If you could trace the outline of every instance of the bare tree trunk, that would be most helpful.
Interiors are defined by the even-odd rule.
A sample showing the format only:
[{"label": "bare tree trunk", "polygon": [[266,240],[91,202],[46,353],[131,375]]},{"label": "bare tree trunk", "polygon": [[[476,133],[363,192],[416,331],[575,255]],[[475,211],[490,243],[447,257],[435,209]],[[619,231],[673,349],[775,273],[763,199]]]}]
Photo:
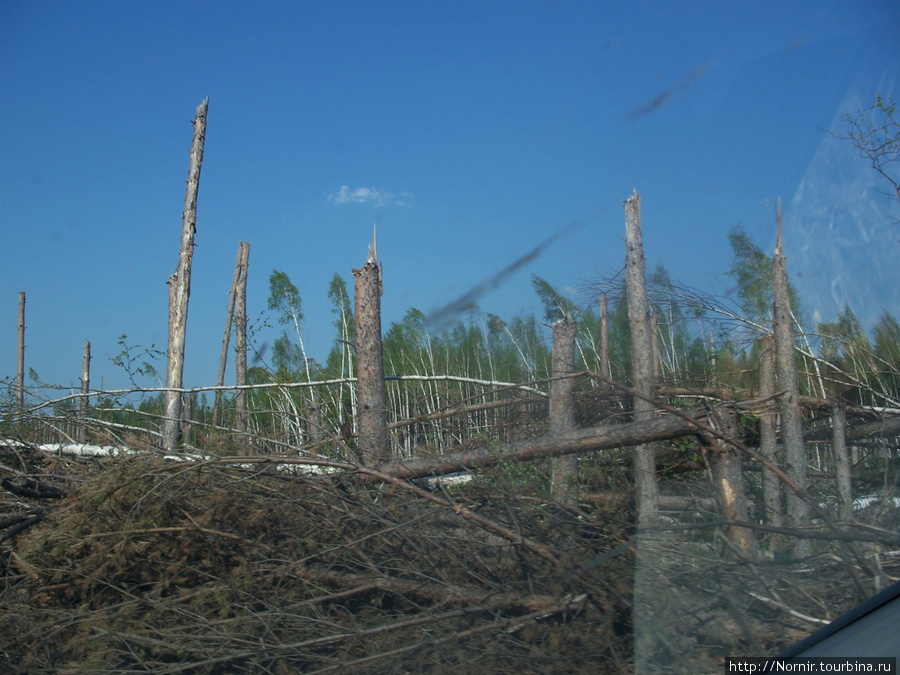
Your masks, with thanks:
[{"label": "bare tree trunk", "polygon": [[185,394],[182,400],[180,426],[179,430],[180,438],[188,443],[191,436],[192,424],[193,400],[190,394]]},{"label": "bare tree trunk", "polygon": [[[640,214],[641,199],[636,191],[625,203],[626,225],[626,290],[628,301],[629,324],[632,342],[633,388],[639,393],[651,399],[654,395],[655,380],[653,376],[651,326],[645,274],[645,260],[643,251]],[[635,483],[639,520],[642,526],[656,525],[659,493],[655,466],[655,448],[651,443],[636,446],[634,464]],[[655,406],[642,398],[634,397],[633,406],[635,422],[652,418]]]},{"label": "bare tree trunk", "polygon": [[[611,379],[610,373],[609,352],[609,319],[607,295],[605,292],[601,295],[600,306],[600,375],[605,378]],[[604,383],[603,387],[609,386]]]},{"label": "bare tree trunk", "polygon": [[[603,450],[693,435],[697,434],[697,427],[689,421],[672,415],[659,415],[646,420],[575,429],[564,434],[508,443],[498,446],[476,448],[429,457],[422,457],[379,465],[379,471],[404,479],[433,476],[493,466],[508,461],[535,461],[543,458]],[[701,420],[708,410],[689,411],[695,419]]]},{"label": "bare tree trunk", "polygon": [[18,323],[17,369],[17,376],[16,399],[17,408],[20,415],[24,409],[24,374],[25,362],[24,358],[25,348],[25,308],[26,296],[24,291],[20,291],[19,296]]},{"label": "bare tree trunk", "polygon": [[[781,482],[770,470],[763,468],[762,483],[766,523],[775,527],[782,527],[783,523],[782,493]],[[764,335],[760,340],[759,369],[759,396],[763,398],[775,394],[775,362],[774,339],[771,335]],[[773,403],[759,418],[760,430],[760,454],[775,466],[780,466],[777,444],[776,425],[776,411]],[[782,551],[784,538],[779,535],[771,535],[769,539],[769,548],[773,551]]]},{"label": "bare tree trunk", "polygon": [[718,387],[717,357],[717,352],[714,331],[710,331],[711,369],[711,383],[713,387]]},{"label": "bare tree trunk", "polygon": [[247,390],[240,388],[247,384],[247,324],[246,301],[249,255],[249,242],[240,242],[239,249],[238,281],[235,290],[235,303],[234,307],[236,328],[236,353],[235,358],[237,391],[235,398],[235,427],[238,431],[246,432],[248,427],[248,419]]},{"label": "bare tree trunk", "polygon": [[833,431],[832,449],[834,456],[839,508],[839,516],[841,520],[850,521],[853,515],[853,501],[850,462],[846,444],[846,419],[844,406],[835,402],[832,413]]},{"label": "bare tree trunk", "polygon": [[194,238],[196,231],[196,207],[205,138],[208,104],[207,98],[198,107],[193,125],[194,130],[183,215],[182,231],[178,265],[175,272],[168,280],[169,292],[169,316],[167,362],[167,387],[163,441],[165,449],[171,451],[176,450],[180,440],[180,425],[182,401],[181,392],[176,390],[182,389],[186,330]]},{"label": "bare tree trunk", "polygon": [[[740,456],[735,448],[717,438],[704,438],[705,455],[709,464],[721,516],[726,519],[749,523],[749,510],[744,490]],[[747,559],[754,560],[759,558],[760,553],[758,541],[753,531],[746,528],[731,525],[726,528],[726,533],[730,541]],[[709,425],[731,437],[735,434],[734,425],[729,415],[722,413],[717,409],[713,409],[710,414]]]},{"label": "bare tree trunk", "polygon": [[[574,402],[575,379],[571,377],[564,377],[574,371],[575,339],[578,325],[568,314],[553,325],[552,377],[562,379],[552,379],[551,386],[549,408],[549,430],[551,437],[575,429]],[[551,498],[563,504],[573,506],[577,505],[578,488],[577,455],[573,454],[551,459]]]},{"label": "bare tree trunk", "polygon": [[[794,356],[794,334],[786,268],[786,259],[783,252],[781,204],[779,200],[777,211],[778,234],[773,264],[774,278],[774,333],[776,357],[776,365],[779,387],[784,392],[779,401],[786,472],[798,488],[805,493],[808,486],[808,477],[802,427],[802,419],[799,401],[799,391]],[[810,524],[809,505],[793,491],[787,491],[787,505],[788,525],[797,528],[807,528]],[[800,557],[811,555],[810,540],[798,540],[793,553]]]},{"label": "bare tree trunk", "polygon": [[362,461],[368,465],[388,460],[390,456],[389,437],[387,427],[386,402],[384,378],[380,304],[382,292],[382,266],[378,263],[374,237],[366,264],[361,268],[352,270],[355,280],[355,335],[358,391],[359,447]]},{"label": "bare tree trunk", "polygon": [[[227,364],[227,358],[234,312],[236,288],[240,277],[243,248],[244,242],[240,242],[237,257],[233,281],[232,285],[229,292],[227,313],[221,353],[219,370],[216,384],[220,387],[224,385],[224,381]],[[219,410],[221,403],[221,392],[216,390],[213,411],[213,425],[218,423]]]},{"label": "bare tree trunk", "polygon": [[658,381],[660,373],[659,340],[659,318],[657,312],[653,312],[651,316],[651,344],[652,362],[654,382]]},{"label": "bare tree trunk", "polygon": [[88,394],[90,383],[91,342],[86,341],[84,345],[81,384],[80,391],[82,395],[79,400],[78,409],[79,424],[76,429],[76,441],[79,443],[86,443],[87,437],[87,431],[86,420],[89,404]]}]

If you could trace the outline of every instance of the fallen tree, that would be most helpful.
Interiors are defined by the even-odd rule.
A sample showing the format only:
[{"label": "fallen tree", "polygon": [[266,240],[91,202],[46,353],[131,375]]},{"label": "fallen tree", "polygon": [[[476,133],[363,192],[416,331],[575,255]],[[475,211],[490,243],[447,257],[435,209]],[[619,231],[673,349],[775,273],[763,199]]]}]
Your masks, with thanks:
[{"label": "fallen tree", "polygon": [[[653,419],[614,425],[596,426],[532,440],[520,441],[493,447],[480,448],[449,453],[435,457],[420,458],[383,464],[377,467],[379,472],[404,479],[442,475],[477,468],[484,468],[508,461],[528,461],[548,457],[556,457],[677,438],[697,433],[697,426],[688,419],[669,415],[662,415]],[[699,422],[707,415],[705,408],[688,412],[686,416]]]}]

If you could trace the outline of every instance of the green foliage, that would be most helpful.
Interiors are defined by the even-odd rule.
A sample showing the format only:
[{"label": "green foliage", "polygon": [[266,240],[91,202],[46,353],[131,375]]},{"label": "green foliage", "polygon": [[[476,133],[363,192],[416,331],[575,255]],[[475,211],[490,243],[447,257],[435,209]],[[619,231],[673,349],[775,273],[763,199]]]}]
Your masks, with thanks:
[{"label": "green foliage", "polygon": [[287,274],[276,269],[274,269],[269,278],[270,294],[268,300],[268,309],[279,313],[278,320],[280,324],[298,323],[303,317],[301,300],[298,289],[291,281]]},{"label": "green foliage", "polygon": [[142,386],[137,383],[136,378],[141,377],[153,377],[161,387],[161,377],[153,363],[159,359],[166,357],[166,353],[158,349],[152,343],[149,348],[138,345],[128,345],[126,334],[121,334],[117,342],[123,349],[118,355],[110,359],[114,365],[123,369],[129,377],[129,381],[136,387]]}]

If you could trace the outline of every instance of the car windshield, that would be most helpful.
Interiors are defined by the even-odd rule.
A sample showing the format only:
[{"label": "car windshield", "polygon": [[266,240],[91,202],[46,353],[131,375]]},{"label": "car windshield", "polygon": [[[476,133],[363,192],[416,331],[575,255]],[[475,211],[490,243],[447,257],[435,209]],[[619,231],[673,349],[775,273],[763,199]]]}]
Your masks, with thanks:
[{"label": "car windshield", "polygon": [[[345,2],[37,3],[9,0],[0,6],[0,197],[3,384],[0,405],[0,541],[6,562],[0,601],[0,664],[17,672],[92,668],[99,672],[445,672],[726,672],[726,659],[777,655],[900,579],[900,112],[900,7],[889,1],[711,2]],[[881,637],[848,656],[899,656],[900,643]]]}]

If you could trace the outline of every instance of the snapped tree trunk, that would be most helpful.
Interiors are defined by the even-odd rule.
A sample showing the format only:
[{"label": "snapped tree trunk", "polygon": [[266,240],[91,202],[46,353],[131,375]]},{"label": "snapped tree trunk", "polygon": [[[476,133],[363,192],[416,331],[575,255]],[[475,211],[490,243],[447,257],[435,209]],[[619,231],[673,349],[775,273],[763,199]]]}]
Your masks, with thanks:
[{"label": "snapped tree trunk", "polygon": [[[783,527],[782,487],[780,479],[764,466],[762,476],[763,497],[765,512],[765,523],[776,527]],[[773,401],[759,416],[760,434],[760,454],[774,466],[781,466],[777,445],[776,424],[776,408]],[[760,340],[759,369],[759,396],[763,398],[775,395],[775,362],[774,339],[771,335],[764,335]],[[779,535],[771,535],[768,541],[771,551],[782,551],[784,538]]]},{"label": "snapped tree trunk", "polygon": [[[777,211],[778,233],[773,263],[774,281],[774,333],[778,386],[783,393],[779,400],[786,473],[800,490],[805,493],[808,487],[808,476],[802,428],[802,419],[799,401],[799,389],[795,364],[794,333],[787,279],[786,262],[782,244],[782,226],[781,205],[779,200]],[[810,523],[809,505],[791,489],[787,494],[787,513],[789,526],[800,529],[808,527]],[[801,557],[811,555],[810,540],[800,540],[795,544],[794,555]]]},{"label": "snapped tree trunk", "polygon": [[[738,450],[717,438],[704,436],[704,454],[710,467],[710,471],[716,492],[718,505],[721,516],[725,519],[749,523],[749,510],[744,490],[740,456]],[[752,560],[758,559],[760,553],[758,541],[752,529],[731,525],[726,528],[726,536],[745,558]],[[711,409],[708,424],[732,438],[735,432],[733,423],[729,415],[717,409]]]},{"label": "snapped tree trunk", "polygon": [[839,516],[841,520],[848,521],[852,519],[853,513],[853,503],[850,462],[846,442],[846,418],[844,406],[835,402],[832,411],[833,429],[832,450],[834,456],[839,508]]},{"label": "snapped tree trunk", "polygon": [[16,403],[18,411],[20,415],[24,409],[24,367],[25,362],[24,358],[25,348],[25,308],[26,296],[24,291],[20,291],[19,296],[18,321],[17,369]]},{"label": "snapped tree trunk", "polygon": [[[230,342],[231,329],[234,315],[234,311],[236,288],[240,279],[243,249],[244,242],[240,242],[236,262],[233,282],[230,288],[228,299],[228,306],[226,316],[226,321],[222,345],[218,375],[216,384],[220,387],[224,385],[224,381],[227,364],[228,349]],[[220,410],[221,400],[221,391],[216,390],[213,411],[213,425],[217,424]]]},{"label": "snapped tree trunk", "polygon": [[[637,392],[649,398],[654,396],[653,358],[650,314],[645,275],[645,261],[642,242],[640,208],[641,204],[640,195],[636,192],[625,202],[626,228],[626,289],[630,332],[632,343],[633,387]],[[656,525],[659,493],[655,466],[655,447],[651,444],[640,444],[635,449],[634,472],[639,521],[642,526]],[[634,421],[647,420],[653,416],[655,406],[643,398],[633,397]]]},{"label": "snapped tree trunk", "polygon": [[[566,376],[574,371],[575,340],[578,324],[567,314],[553,325],[552,377],[549,406],[549,432],[551,437],[575,429],[574,402],[575,378]],[[577,505],[578,490],[577,455],[572,454],[551,459],[551,498],[563,504],[572,506]]]},{"label": "snapped tree trunk", "polygon": [[374,235],[366,264],[361,268],[352,270],[355,280],[355,339],[357,366],[359,448],[364,465],[372,465],[390,458],[389,437],[387,427],[386,402],[384,378],[380,304],[382,292],[382,268],[377,259]]},{"label": "snapped tree trunk", "polygon": [[193,138],[183,214],[182,231],[178,265],[175,272],[168,280],[169,294],[169,311],[165,418],[163,433],[164,449],[171,451],[176,450],[180,440],[182,398],[180,390],[183,384],[184,355],[193,248],[196,229],[196,217],[197,199],[205,138],[208,104],[207,98],[198,107],[193,124]]},{"label": "snapped tree trunk", "polygon": [[81,384],[80,390],[81,394],[78,406],[78,411],[79,423],[76,430],[76,441],[79,443],[86,443],[87,437],[87,431],[86,420],[89,404],[88,396],[90,383],[91,342],[86,341],[84,345]]},{"label": "snapped tree trunk", "polygon": [[247,283],[249,259],[249,242],[240,242],[239,251],[238,279],[235,291],[235,302],[234,306],[236,330],[236,351],[235,360],[237,389],[235,399],[235,428],[241,432],[247,432],[249,419],[247,400],[248,394],[247,389],[240,388],[247,384],[247,322],[246,303]]}]

